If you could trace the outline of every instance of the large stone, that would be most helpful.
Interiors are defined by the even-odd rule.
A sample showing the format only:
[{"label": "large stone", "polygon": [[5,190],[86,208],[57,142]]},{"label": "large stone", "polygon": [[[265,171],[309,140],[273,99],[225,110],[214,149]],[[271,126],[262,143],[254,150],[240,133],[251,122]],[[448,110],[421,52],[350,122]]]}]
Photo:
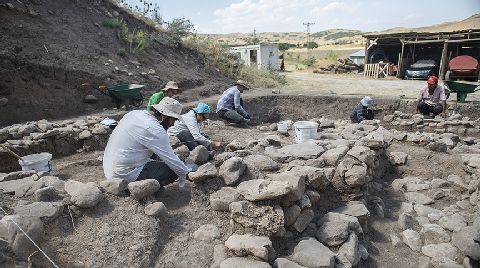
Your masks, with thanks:
[{"label": "large stone", "polygon": [[167,215],[168,212],[166,207],[163,202],[155,202],[151,204],[150,204],[145,207],[144,212],[146,215],[161,218]]},{"label": "large stone", "polygon": [[210,156],[208,151],[206,147],[202,145],[200,145],[196,147],[190,152],[189,158],[193,160],[197,165],[201,165],[207,162]]},{"label": "large stone", "polygon": [[188,176],[192,181],[196,182],[200,182],[216,177],[218,173],[216,168],[214,164],[212,163],[206,163],[198,168],[196,172],[190,172]]},{"label": "large stone", "polygon": [[244,173],[246,165],[244,163],[242,159],[243,158],[236,157],[232,157],[224,162],[224,163],[220,166],[218,174],[223,178],[226,185],[233,185],[237,183],[240,178],[240,176]]},{"label": "large stone", "polygon": [[414,251],[420,251],[422,246],[422,243],[421,238],[419,233],[413,230],[409,229],[408,229],[406,230],[405,230],[401,233],[402,239],[403,242]]},{"label": "large stone", "polygon": [[0,189],[5,193],[14,193],[16,197],[26,197],[34,194],[36,190],[43,188],[46,185],[41,181],[37,181],[39,177],[35,174],[28,177],[20,178],[22,179],[11,180],[0,182]]},{"label": "large stone", "polygon": [[136,181],[128,183],[128,189],[132,195],[136,200],[140,200],[155,193],[156,192],[160,189],[160,185],[158,181],[154,179],[147,179],[145,180]]},{"label": "large stone", "polygon": [[347,155],[351,156],[358,160],[359,161],[364,163],[368,166],[372,166],[375,160],[375,152],[369,148],[364,146],[353,146],[347,153]]},{"label": "large stone", "polygon": [[391,164],[396,165],[402,165],[406,164],[408,158],[408,154],[407,154],[403,152],[390,152],[389,155],[389,160]]},{"label": "large stone", "polygon": [[234,140],[225,146],[226,151],[233,151],[244,150],[246,147],[247,143],[243,141],[238,140]]},{"label": "large stone", "polygon": [[325,214],[319,222],[320,227],[317,231],[316,236],[318,240],[325,244],[329,246],[337,246],[342,244],[348,238],[351,231],[352,231],[358,234],[364,233],[363,232],[361,225],[356,217],[338,213],[330,212]]},{"label": "large stone", "polygon": [[299,175],[300,176],[305,176],[307,181],[308,185],[318,190],[324,190],[328,185],[332,179],[334,171],[334,168],[320,168],[309,166],[295,166],[289,171]]},{"label": "large stone", "polygon": [[244,228],[252,230],[256,234],[261,235],[270,236],[278,232],[282,228],[284,227],[284,217],[283,210],[278,206],[273,207],[261,205],[256,205],[248,201],[238,201],[230,204],[229,208],[231,215],[232,223],[241,225]]},{"label": "large stone", "polygon": [[256,236],[249,234],[241,235],[233,234],[226,240],[225,245],[227,248],[235,253],[235,255],[240,256],[252,255],[267,261],[269,260],[269,253],[272,253],[272,243],[268,237],[262,236]]},{"label": "large stone", "polygon": [[298,232],[303,232],[314,218],[314,214],[313,210],[309,209],[305,209],[307,210],[302,211],[298,217],[293,225],[293,228]]},{"label": "large stone", "polygon": [[463,268],[465,267],[459,264],[447,257],[436,257],[438,258],[434,258],[431,260],[431,264],[436,268]]},{"label": "large stone", "polygon": [[415,204],[414,206],[414,210],[417,214],[418,216],[422,216],[426,217],[430,214],[442,214],[444,213],[440,210],[424,205],[419,204]]},{"label": "large stone", "polygon": [[357,202],[350,202],[343,206],[338,208],[332,211],[334,212],[343,214],[348,215],[359,218],[359,220],[366,219],[370,216],[370,212],[369,211],[363,203]]},{"label": "large stone", "polygon": [[401,179],[395,179],[391,184],[393,189],[397,191],[405,190],[407,184],[418,184],[424,181],[422,179],[418,177],[405,177]]},{"label": "large stone", "polygon": [[220,238],[221,236],[220,232],[217,226],[212,224],[201,225],[194,233],[193,236],[196,240],[204,241],[208,241],[210,242]]},{"label": "large stone", "polygon": [[437,244],[430,244],[426,245],[421,248],[422,253],[427,256],[433,258],[443,257],[447,257],[451,259],[455,259],[457,254],[457,248],[452,245],[453,244],[447,243],[441,243]]},{"label": "large stone", "polygon": [[308,267],[302,266],[296,263],[285,258],[277,258],[274,263],[273,267],[276,268],[306,268]]},{"label": "large stone", "polygon": [[367,165],[357,160],[350,157],[346,157],[341,161],[337,167],[334,180],[334,187],[337,180],[340,180],[340,183],[344,183],[352,188],[364,186],[369,180],[369,176],[367,173]]},{"label": "large stone", "polygon": [[229,209],[229,205],[233,202],[237,202],[240,198],[240,194],[237,190],[237,189],[230,187],[224,187],[219,190],[211,194],[210,195],[210,204],[213,210],[218,211],[228,211]]},{"label": "large stone", "polygon": [[291,259],[297,263],[306,267],[313,268],[333,268],[335,261],[335,254],[327,247],[313,238],[308,238],[307,240],[303,240],[299,242],[295,248]]},{"label": "large stone", "polygon": [[284,202],[289,203],[299,200],[303,197],[305,190],[305,176],[296,173],[291,171],[286,171],[288,172],[284,172],[277,174],[273,174],[269,176],[270,180],[279,182],[286,183],[290,186],[291,190],[289,194],[284,197]]},{"label": "large stone", "polygon": [[28,216],[37,217],[49,221],[56,219],[63,211],[63,202],[36,202],[26,205],[19,205],[15,207],[14,212],[15,214],[23,216]]},{"label": "large stone", "polygon": [[284,181],[274,181],[259,179],[255,180],[245,181],[239,184],[237,188],[238,192],[246,199],[250,201],[256,201],[276,199],[284,196],[292,192],[292,186],[288,182]]},{"label": "large stone", "polygon": [[360,262],[361,256],[359,245],[359,243],[357,235],[353,232],[351,232],[349,237],[347,241],[340,247],[337,253],[337,257],[344,266],[345,267],[354,267]]},{"label": "large stone", "polygon": [[122,195],[125,194],[125,191],[127,188],[128,181],[121,179],[111,179],[109,180],[104,180],[99,183],[100,187],[110,194],[118,195]]},{"label": "large stone", "polygon": [[35,200],[36,201],[40,202],[41,201],[53,201],[61,198],[62,197],[58,194],[56,189],[52,186],[47,186],[49,187],[46,187],[36,190],[34,194]]},{"label": "large stone", "polygon": [[434,202],[435,201],[431,198],[421,193],[415,192],[408,192],[404,194],[406,195],[405,196],[408,201],[415,204],[420,204],[424,205],[433,204]]},{"label": "large stone", "polygon": [[13,172],[0,176],[0,182],[10,181],[15,180],[21,179],[32,176],[33,175],[37,172],[33,171],[15,171],[17,172]]},{"label": "large stone", "polygon": [[268,263],[255,260],[248,258],[237,257],[233,257],[225,260],[220,264],[220,268],[247,268],[245,267],[252,268],[271,268],[271,267]]},{"label": "large stone", "polygon": [[65,193],[65,182],[59,178],[54,176],[43,176],[45,177],[41,177],[38,181],[44,183],[45,186],[47,187],[52,186],[50,187],[54,187],[57,192],[57,193],[61,194]]},{"label": "large stone", "polygon": [[227,250],[224,245],[223,243],[221,244],[219,244],[215,245],[213,253],[213,264],[209,267],[212,268],[219,268],[221,263],[228,257],[226,252]]},{"label": "large stone", "polygon": [[436,224],[425,224],[427,225],[423,225],[421,232],[420,232],[424,239],[424,244],[429,245],[427,244],[431,244],[446,243],[450,241],[450,234],[446,231],[440,226]]},{"label": "large stone", "polygon": [[457,232],[467,225],[466,222],[465,218],[461,215],[457,213],[455,213],[455,214],[443,216],[439,221],[439,225],[443,227],[448,230]]},{"label": "large stone", "polygon": [[301,212],[301,208],[297,205],[295,204],[290,207],[285,209],[284,210],[285,226],[289,226],[293,224],[297,219]]},{"label": "large stone", "polygon": [[304,143],[288,145],[278,149],[278,153],[290,159],[304,159],[304,160],[316,158],[322,154],[325,150],[314,142],[313,141],[304,142]]},{"label": "large stone", "polygon": [[103,199],[103,195],[100,189],[93,183],[89,183],[85,184],[74,180],[70,180],[65,183],[65,190],[70,196],[71,201],[78,207],[87,208],[92,207],[96,205]]},{"label": "large stone", "polygon": [[321,158],[327,166],[336,166],[339,160],[346,154],[349,149],[347,146],[340,146],[335,148],[327,150],[327,151],[322,154]]},{"label": "large stone", "polygon": [[462,253],[467,256],[476,261],[480,261],[480,245],[478,241],[480,241],[480,229],[476,228],[473,226],[467,226],[458,231],[453,233],[452,240],[452,244],[459,248]]},{"label": "large stone", "polygon": [[250,166],[251,165],[257,168],[262,171],[274,171],[279,169],[280,165],[270,157],[263,155],[247,155],[243,160],[246,164]]},{"label": "large stone", "polygon": [[398,223],[399,227],[403,230],[409,229],[413,229],[414,223],[414,219],[412,215],[404,212],[399,215],[397,223]]},{"label": "large stone", "polygon": [[0,221],[0,237],[7,241],[12,249],[16,256],[26,260],[32,253],[38,250],[32,242],[28,238],[13,222],[17,223],[25,232],[37,245],[40,245],[43,240],[44,234],[44,228],[43,223],[40,218],[31,216],[13,215],[4,216]]},{"label": "large stone", "polygon": [[428,148],[433,151],[440,152],[447,152],[447,148],[448,150],[447,144],[443,141],[436,141],[428,144]]}]

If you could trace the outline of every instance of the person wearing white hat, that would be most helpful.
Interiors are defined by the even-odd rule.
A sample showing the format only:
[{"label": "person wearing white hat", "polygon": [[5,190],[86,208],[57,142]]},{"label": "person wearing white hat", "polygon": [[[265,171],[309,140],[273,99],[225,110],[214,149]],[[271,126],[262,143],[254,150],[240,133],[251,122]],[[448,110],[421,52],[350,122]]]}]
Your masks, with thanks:
[{"label": "person wearing white hat", "polygon": [[[165,97],[157,104],[152,106],[151,111],[141,110],[132,111],[126,114],[120,121],[112,133],[108,141],[103,158],[103,167],[105,175],[107,179],[123,179],[130,182],[138,180],[149,179],[156,179],[163,186],[171,183],[178,179],[180,188],[184,185],[190,170],[178,157],[174,152],[170,144],[169,137],[167,133],[167,129],[174,124],[175,120],[180,119],[183,106],[177,101],[169,97]],[[155,161],[151,159],[153,154],[157,155],[161,161]]]},{"label": "person wearing white hat", "polygon": [[243,106],[243,102],[240,95],[244,90],[248,90],[249,86],[245,82],[241,80],[237,80],[232,87],[226,89],[220,98],[217,104],[216,112],[220,118],[232,123],[240,124],[245,125],[250,121],[250,117],[249,113],[245,110]]},{"label": "person wearing white hat", "polygon": [[369,96],[365,96],[355,107],[353,111],[350,116],[351,118],[352,123],[359,123],[364,120],[373,120],[374,118],[374,114],[371,108],[371,107],[373,103],[373,99]]}]

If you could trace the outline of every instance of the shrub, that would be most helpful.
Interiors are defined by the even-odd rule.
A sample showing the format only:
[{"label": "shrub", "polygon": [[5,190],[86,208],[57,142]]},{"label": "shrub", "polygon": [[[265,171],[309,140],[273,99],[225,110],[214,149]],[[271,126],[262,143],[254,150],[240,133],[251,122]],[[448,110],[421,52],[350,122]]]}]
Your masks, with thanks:
[{"label": "shrub", "polygon": [[118,49],[117,50],[117,55],[119,55],[121,57],[125,57],[126,55],[126,49],[124,48],[120,48]]},{"label": "shrub", "polygon": [[339,57],[338,54],[337,54],[331,50],[325,55],[324,59],[332,61],[336,61],[338,58]]},{"label": "shrub", "polygon": [[310,57],[310,58],[303,60],[303,64],[307,66],[307,67],[311,67],[312,66],[316,63],[316,59],[314,57]]},{"label": "shrub", "polygon": [[102,26],[114,29],[120,28],[124,22],[122,21],[124,20],[120,19],[115,18],[113,19],[109,19],[102,21]]}]

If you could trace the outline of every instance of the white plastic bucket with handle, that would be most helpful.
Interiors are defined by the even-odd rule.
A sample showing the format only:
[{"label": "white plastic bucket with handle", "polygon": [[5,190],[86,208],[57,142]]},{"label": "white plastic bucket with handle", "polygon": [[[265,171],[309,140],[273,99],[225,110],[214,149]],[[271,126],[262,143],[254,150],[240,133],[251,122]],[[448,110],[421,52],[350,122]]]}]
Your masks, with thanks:
[{"label": "white plastic bucket with handle", "polygon": [[19,162],[19,163],[22,168],[23,171],[28,171],[32,170],[39,171],[45,171],[50,173],[52,171],[52,167],[51,162],[52,156],[50,153],[44,152],[43,153],[37,154],[33,154],[21,157],[23,158],[17,161]]},{"label": "white plastic bucket with handle", "polygon": [[283,133],[288,132],[288,127],[289,129],[288,123],[284,121],[282,121],[277,123],[277,130],[278,132],[282,132]]},{"label": "white plastic bucket with handle", "polygon": [[318,127],[318,123],[313,122],[309,121],[298,121],[294,123],[295,135],[295,141],[297,144],[302,143],[306,141],[314,139],[317,132]]}]

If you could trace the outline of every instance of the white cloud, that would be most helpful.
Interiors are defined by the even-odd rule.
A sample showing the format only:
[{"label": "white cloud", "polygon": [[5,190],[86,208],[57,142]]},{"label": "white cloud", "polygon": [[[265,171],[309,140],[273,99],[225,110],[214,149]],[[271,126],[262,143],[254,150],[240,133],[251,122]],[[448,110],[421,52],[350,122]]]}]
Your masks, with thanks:
[{"label": "white cloud", "polygon": [[[241,2],[232,4],[225,8],[214,10],[214,23],[217,27],[217,32],[252,32],[254,27],[260,32],[269,31],[289,31],[293,29],[292,24],[298,21],[297,13],[305,9],[309,5],[315,4],[319,0],[309,0],[306,2],[299,0],[242,0]],[[294,27],[299,27],[300,25]]]},{"label": "white cloud", "polygon": [[332,12],[337,12],[350,11],[349,7],[343,2],[331,2],[324,6],[318,6],[312,9],[310,13],[315,16],[319,16],[334,13]]}]

